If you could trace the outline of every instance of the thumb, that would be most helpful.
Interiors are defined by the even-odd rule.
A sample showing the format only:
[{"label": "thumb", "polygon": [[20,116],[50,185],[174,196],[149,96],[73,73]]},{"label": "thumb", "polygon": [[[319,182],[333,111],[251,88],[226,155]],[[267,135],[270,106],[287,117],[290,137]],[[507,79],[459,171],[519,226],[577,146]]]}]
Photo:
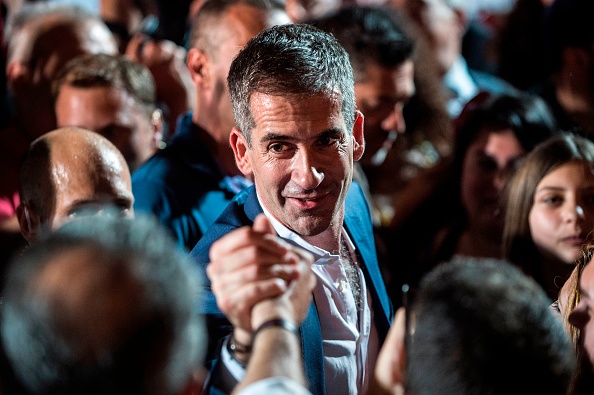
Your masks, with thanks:
[{"label": "thumb", "polygon": [[276,235],[275,229],[274,228],[268,218],[263,214],[259,214],[255,219],[253,224],[252,229],[257,232],[266,233],[274,235]]}]

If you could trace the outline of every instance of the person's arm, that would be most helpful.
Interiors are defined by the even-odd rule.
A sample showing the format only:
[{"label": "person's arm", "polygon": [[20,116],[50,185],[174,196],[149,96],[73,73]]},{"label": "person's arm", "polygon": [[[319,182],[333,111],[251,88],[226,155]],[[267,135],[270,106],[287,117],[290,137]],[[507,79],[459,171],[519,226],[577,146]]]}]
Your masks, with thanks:
[{"label": "person's arm", "polygon": [[[232,377],[240,382],[244,373],[242,367],[246,365],[253,354],[252,336],[253,330],[267,319],[284,317],[298,324],[304,318],[311,300],[311,287],[300,304],[294,303],[290,298],[296,293],[300,294],[304,282],[298,280],[312,276],[309,266],[304,270],[303,261],[310,265],[314,260],[310,254],[289,244],[278,237],[266,216],[262,214],[256,218],[253,227],[239,228],[225,235],[213,243],[209,251],[210,262],[205,270],[211,282],[211,290],[216,299],[216,305],[233,326],[232,336],[225,340],[226,349],[221,350],[220,370],[211,373],[210,382],[222,388],[232,388],[235,383],[224,379]],[[306,307],[303,312],[293,307],[305,303]],[[260,308],[254,307],[261,303]]]},{"label": "person's arm", "polygon": [[401,395],[405,393],[404,389],[404,385],[406,365],[406,349],[405,340],[406,334],[405,311],[401,306],[396,313],[391,327],[380,351],[377,360],[374,374],[367,392],[368,395]]},{"label": "person's arm", "polygon": [[312,300],[312,291],[315,285],[316,279],[311,267],[314,258],[310,254],[295,247],[291,247],[292,252],[299,257],[296,263],[297,274],[294,279],[290,281],[285,292],[279,296],[272,297],[257,303],[251,311],[251,326],[253,330],[250,341],[251,351],[244,378],[234,390],[234,394],[254,384],[260,383],[268,379],[281,378],[285,381],[289,380],[298,385],[293,387],[300,393],[304,393],[307,386],[304,371],[301,348],[301,338],[299,330],[299,326],[305,318]]},{"label": "person's arm", "polygon": [[306,384],[304,373],[299,333],[296,334],[279,326],[271,326],[259,332],[255,338],[253,344],[252,355],[244,378],[234,390],[235,393],[252,384],[265,379],[279,377],[292,380],[296,383],[305,388]]}]

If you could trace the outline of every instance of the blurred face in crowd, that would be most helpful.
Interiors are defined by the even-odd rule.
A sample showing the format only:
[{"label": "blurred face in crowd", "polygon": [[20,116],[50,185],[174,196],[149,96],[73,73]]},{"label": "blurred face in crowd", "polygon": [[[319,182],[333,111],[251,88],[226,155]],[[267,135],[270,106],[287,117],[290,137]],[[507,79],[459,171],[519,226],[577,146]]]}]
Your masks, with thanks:
[{"label": "blurred face in crowd", "polygon": [[461,199],[466,210],[470,229],[486,233],[495,240],[501,240],[503,225],[503,216],[500,210],[500,195],[505,184],[516,168],[519,160],[525,153],[520,143],[511,129],[489,131],[485,130],[478,134],[478,138],[470,144],[464,158],[461,179]]},{"label": "blurred face in crowd", "polygon": [[162,137],[162,126],[160,113],[156,110],[151,114],[122,88],[98,86],[92,87],[77,87],[66,84],[61,87],[56,100],[55,108],[58,127],[71,126],[76,126],[97,132],[108,139],[120,150],[127,162],[131,172],[135,170],[147,160],[157,149]]},{"label": "blurred face in crowd", "polygon": [[391,149],[391,144],[396,138],[398,134],[406,132],[406,125],[403,116],[403,107],[415,93],[414,74],[414,66],[410,59],[398,66],[393,68],[384,67],[370,62],[366,68],[364,77],[359,81],[355,83],[355,95],[357,103],[357,108],[365,115],[365,133],[366,153],[361,160],[361,165],[380,165],[380,156],[377,152],[383,147],[387,150]]},{"label": "blurred face in crowd", "polygon": [[78,55],[100,53],[117,54],[117,46],[109,29],[98,20],[86,20],[75,23],[60,16],[40,17],[26,25],[20,30],[14,32],[8,45],[7,69],[6,69],[8,85],[15,102],[16,120],[21,123],[32,140],[55,128],[56,124],[52,103],[50,83],[64,64]]}]

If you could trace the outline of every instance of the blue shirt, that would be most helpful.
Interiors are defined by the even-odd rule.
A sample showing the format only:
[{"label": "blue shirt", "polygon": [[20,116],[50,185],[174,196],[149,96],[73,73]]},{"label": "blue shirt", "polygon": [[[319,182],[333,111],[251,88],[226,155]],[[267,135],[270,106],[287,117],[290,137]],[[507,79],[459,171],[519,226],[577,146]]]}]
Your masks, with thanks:
[{"label": "blue shirt", "polygon": [[135,211],[152,213],[157,216],[161,223],[171,231],[179,246],[190,252],[202,235],[221,213],[235,194],[252,183],[243,177],[232,177],[225,175],[219,163],[208,150],[206,142],[199,137],[207,133],[191,122],[191,112],[180,118],[176,131],[166,148],[158,152],[143,165],[135,171],[132,177],[132,188],[135,199],[134,206]]}]

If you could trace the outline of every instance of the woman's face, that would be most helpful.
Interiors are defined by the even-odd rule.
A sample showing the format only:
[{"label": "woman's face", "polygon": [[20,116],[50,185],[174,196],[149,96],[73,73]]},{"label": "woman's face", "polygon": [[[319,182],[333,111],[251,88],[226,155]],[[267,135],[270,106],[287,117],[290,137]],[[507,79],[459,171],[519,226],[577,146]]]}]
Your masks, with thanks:
[{"label": "woman's face", "polygon": [[535,193],[533,204],[529,214],[529,225],[532,238],[541,256],[568,264],[575,264],[576,260],[581,256],[582,248],[593,229],[594,223],[594,175],[588,163],[583,161],[574,161],[561,165],[550,172],[538,183]]},{"label": "woman's face", "polygon": [[503,224],[503,216],[500,210],[500,197],[501,191],[510,176],[517,166],[517,162],[526,153],[510,128],[501,130],[486,130],[480,133],[475,141],[469,145],[464,158],[461,177],[461,198],[467,214],[469,229],[487,234],[491,237],[501,239]]}]

